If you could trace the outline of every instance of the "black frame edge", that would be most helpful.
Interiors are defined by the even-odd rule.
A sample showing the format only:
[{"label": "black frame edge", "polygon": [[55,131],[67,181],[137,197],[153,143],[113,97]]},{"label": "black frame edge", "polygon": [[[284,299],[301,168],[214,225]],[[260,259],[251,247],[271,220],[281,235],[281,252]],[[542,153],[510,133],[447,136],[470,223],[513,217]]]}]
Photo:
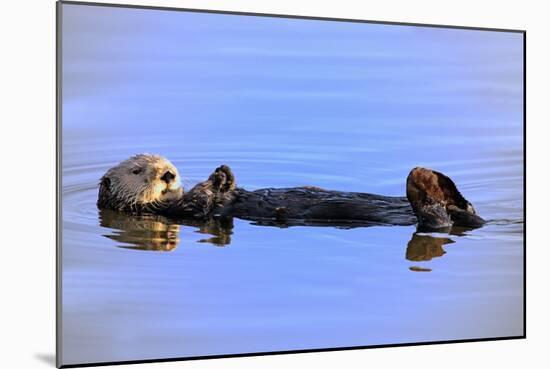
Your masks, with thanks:
[{"label": "black frame edge", "polygon": [[527,204],[527,194],[526,196],[527,188],[527,102],[526,98],[527,94],[527,43],[526,39],[527,33],[525,30],[523,33],[523,167],[524,171],[523,176],[523,220],[524,224],[523,237],[523,335],[526,339],[527,325],[527,266],[527,210],[526,212]]},{"label": "black frame edge", "polygon": [[58,368],[62,366],[62,337],[61,333],[62,329],[62,291],[61,284],[62,280],[61,245],[62,238],[61,205],[61,191],[62,187],[61,180],[62,139],[61,135],[62,131],[61,123],[62,101],[62,4],[59,0],[55,5],[56,22],[55,43],[56,48],[55,52],[56,56],[55,73],[55,99],[56,103],[55,112],[55,118],[56,150],[55,154],[56,160],[56,193],[55,197],[56,207],[56,234],[55,238],[56,246],[55,256],[56,262],[56,284],[55,288],[56,310],[56,316],[55,321],[56,327],[55,338],[56,336],[55,351],[55,364]]},{"label": "black frame edge", "polygon": [[101,366],[118,365],[143,364],[154,363],[192,361],[196,360],[250,357],[277,355],[299,354],[325,352],[345,351],[369,349],[421,346],[439,345],[444,344],[471,343],[493,341],[502,341],[526,339],[524,334],[519,336],[489,338],[479,338],[455,340],[412,343],[407,343],[387,344],[363,346],[340,347],[296,350],[249,353],[226,354],[176,358],[151,359],[108,362],[103,362],[76,364],[69,364],[60,366],[60,368],[75,368]]}]

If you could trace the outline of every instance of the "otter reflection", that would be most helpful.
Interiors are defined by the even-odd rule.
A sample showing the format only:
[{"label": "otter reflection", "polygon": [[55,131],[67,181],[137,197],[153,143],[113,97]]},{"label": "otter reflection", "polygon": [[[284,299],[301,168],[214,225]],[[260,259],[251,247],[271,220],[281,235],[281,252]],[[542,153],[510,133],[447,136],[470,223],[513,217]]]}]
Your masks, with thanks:
[{"label": "otter reflection", "polygon": [[[201,243],[209,243],[216,246],[225,246],[230,244],[234,226],[232,217],[225,217],[205,219],[185,219],[173,220],[159,215],[147,214],[136,216],[102,208],[99,213],[100,226],[113,229],[112,233],[103,236],[123,244],[116,247],[135,250],[156,251],[172,251],[177,247],[180,241],[180,225],[196,228],[196,233],[212,236],[197,241]],[[405,256],[407,260],[418,262],[429,261],[445,254],[444,245],[455,243],[452,239],[442,236],[436,237],[429,234],[415,232],[408,243]],[[263,222],[250,223],[259,226],[272,226],[284,228],[300,225],[305,226],[331,226],[342,229],[349,229],[356,228],[358,224],[333,224],[301,222],[296,224],[285,222]],[[446,235],[463,236],[470,228],[453,227]],[[410,266],[411,271],[430,271],[432,269],[418,266]],[[360,226],[369,226],[364,223]]]},{"label": "otter reflection", "polygon": [[99,220],[102,227],[114,229],[113,233],[104,235],[106,237],[123,244],[116,247],[128,249],[148,251],[172,251],[177,247],[180,241],[179,234],[181,225],[195,227],[197,233],[210,235],[214,237],[199,240],[199,242],[211,243],[217,246],[224,246],[230,243],[233,226],[233,219],[190,220],[176,221],[158,215],[146,214],[137,216],[106,209],[102,209],[99,213]]}]

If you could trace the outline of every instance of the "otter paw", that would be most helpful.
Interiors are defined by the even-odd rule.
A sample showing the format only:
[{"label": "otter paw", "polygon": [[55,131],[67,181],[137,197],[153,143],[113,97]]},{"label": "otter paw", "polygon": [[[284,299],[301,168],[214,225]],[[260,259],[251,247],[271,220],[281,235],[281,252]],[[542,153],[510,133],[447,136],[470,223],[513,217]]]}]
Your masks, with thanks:
[{"label": "otter paw", "polygon": [[214,171],[209,178],[212,182],[213,188],[217,190],[222,192],[226,192],[235,189],[235,178],[229,166],[223,164]]}]

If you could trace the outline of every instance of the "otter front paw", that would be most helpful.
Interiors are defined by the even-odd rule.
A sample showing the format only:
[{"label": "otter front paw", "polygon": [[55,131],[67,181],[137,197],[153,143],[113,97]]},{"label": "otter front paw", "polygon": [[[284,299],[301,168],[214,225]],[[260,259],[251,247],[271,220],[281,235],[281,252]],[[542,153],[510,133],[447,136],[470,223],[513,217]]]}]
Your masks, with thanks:
[{"label": "otter front paw", "polygon": [[210,175],[209,179],[212,183],[212,187],[216,190],[221,192],[225,192],[230,191],[235,189],[235,178],[230,167],[226,165],[223,165],[219,167]]}]

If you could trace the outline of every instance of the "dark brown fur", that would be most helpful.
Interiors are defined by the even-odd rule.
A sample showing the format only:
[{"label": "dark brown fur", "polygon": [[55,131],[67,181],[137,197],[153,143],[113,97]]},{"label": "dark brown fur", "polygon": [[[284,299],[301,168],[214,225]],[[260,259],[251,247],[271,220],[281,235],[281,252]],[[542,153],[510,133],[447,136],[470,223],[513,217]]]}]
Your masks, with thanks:
[{"label": "dark brown fur", "polygon": [[472,227],[478,227],[484,224],[484,220],[477,215],[471,203],[466,200],[458,190],[452,180],[443,174],[429,169],[417,167],[412,170],[407,178],[407,197],[421,226],[430,229],[436,229],[450,227],[453,225]]},{"label": "dark brown fur", "polygon": [[393,197],[364,193],[335,191],[331,191],[312,186],[289,188],[271,188],[249,191],[235,186],[235,178],[229,167],[221,166],[204,182],[200,183],[166,211],[168,215],[200,218],[211,217],[236,217],[255,221],[261,224],[296,225],[313,225],[330,224],[343,226],[384,224],[389,225],[412,225],[418,223],[421,229],[442,229],[457,225],[469,227],[479,227],[485,222],[476,215],[472,205],[462,196],[451,179],[441,173],[423,168],[414,168],[407,179],[407,197]]}]

